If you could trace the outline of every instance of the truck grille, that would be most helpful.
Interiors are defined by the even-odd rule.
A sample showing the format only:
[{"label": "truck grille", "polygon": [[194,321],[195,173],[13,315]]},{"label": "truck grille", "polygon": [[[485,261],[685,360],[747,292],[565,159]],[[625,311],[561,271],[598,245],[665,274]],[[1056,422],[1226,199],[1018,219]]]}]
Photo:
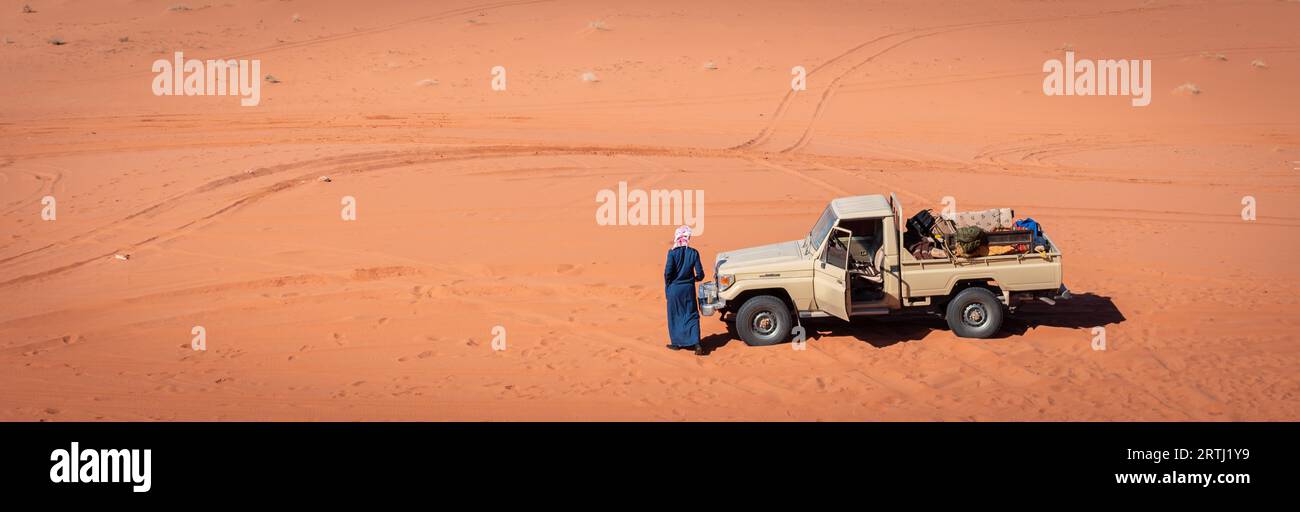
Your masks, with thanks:
[{"label": "truck grille", "polygon": [[716,283],[709,281],[701,284],[698,289],[697,296],[702,302],[711,303],[717,302],[718,294]]}]

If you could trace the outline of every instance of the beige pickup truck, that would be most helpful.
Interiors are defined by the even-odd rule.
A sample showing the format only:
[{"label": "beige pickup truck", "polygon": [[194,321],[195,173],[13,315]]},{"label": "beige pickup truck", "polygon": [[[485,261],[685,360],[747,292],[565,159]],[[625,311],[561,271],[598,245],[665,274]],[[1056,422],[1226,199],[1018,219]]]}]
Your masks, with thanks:
[{"label": "beige pickup truck", "polygon": [[1062,256],[1058,247],[1045,237],[1041,250],[1018,254],[965,258],[951,255],[930,259],[918,259],[902,247],[905,219],[900,201],[892,194],[834,198],[803,239],[719,253],[716,258],[713,281],[701,284],[698,294],[703,315],[718,313],[726,320],[734,320],[738,334],[748,345],[770,345],[786,341],[801,318],[833,317],[846,321],[854,317],[897,314],[908,310],[941,314],[958,337],[986,338],[998,333],[1005,316],[1025,300],[1038,300],[1050,304],[1070,296],[1062,281]]}]

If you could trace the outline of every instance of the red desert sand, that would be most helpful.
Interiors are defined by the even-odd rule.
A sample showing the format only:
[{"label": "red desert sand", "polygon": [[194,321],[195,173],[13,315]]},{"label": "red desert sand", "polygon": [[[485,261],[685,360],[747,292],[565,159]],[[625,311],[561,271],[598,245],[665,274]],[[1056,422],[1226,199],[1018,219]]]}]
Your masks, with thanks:
[{"label": "red desert sand", "polygon": [[[1300,232],[1300,1],[1015,2],[940,0],[870,2],[330,1],[27,1],[0,5],[0,209],[0,420],[1300,420],[1298,305]],[[1026,305],[995,340],[956,339],[939,319],[919,318],[810,323],[808,349],[745,346],[715,316],[701,319],[708,357],[668,351],[661,272],[675,226],[602,226],[595,223],[596,194],[621,182],[634,189],[704,190],[706,230],[692,242],[708,265],[718,252],[801,237],[833,196],[897,192],[908,214],[954,197],[961,211],[1008,206],[1039,221],[1062,248],[1071,303]],[[1137,108],[1124,96],[1045,96],[1043,64],[1070,51],[1082,59],[1151,59],[1151,103]],[[151,65],[180,51],[189,59],[259,59],[260,105],[245,107],[231,96],[155,96]],[[807,91],[790,92],[793,66],[807,69]],[[356,221],[341,219],[344,197],[355,199]],[[506,90],[492,89],[495,66],[506,68]],[[1257,219],[1242,220],[1245,197],[1254,198]],[[43,220],[48,195],[55,199],[56,220]],[[505,351],[493,347],[497,326],[505,329]],[[207,350],[191,349],[199,331]]]}]

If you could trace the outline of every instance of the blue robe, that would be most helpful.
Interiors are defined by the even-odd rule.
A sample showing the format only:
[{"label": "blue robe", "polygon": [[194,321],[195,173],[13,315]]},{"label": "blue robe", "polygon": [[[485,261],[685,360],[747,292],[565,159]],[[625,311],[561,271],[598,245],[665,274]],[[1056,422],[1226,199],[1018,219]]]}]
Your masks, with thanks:
[{"label": "blue robe", "polygon": [[704,274],[698,251],[687,246],[673,248],[668,251],[664,274],[669,334],[673,346],[690,347],[698,344],[700,339],[699,316],[696,294],[695,282],[703,280]]}]

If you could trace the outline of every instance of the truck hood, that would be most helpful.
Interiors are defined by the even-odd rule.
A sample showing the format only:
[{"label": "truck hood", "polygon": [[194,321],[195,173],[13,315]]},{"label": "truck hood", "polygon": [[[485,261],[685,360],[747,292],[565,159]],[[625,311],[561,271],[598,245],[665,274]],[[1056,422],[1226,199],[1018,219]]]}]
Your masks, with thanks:
[{"label": "truck hood", "polygon": [[796,240],[729,251],[719,254],[716,259],[722,263],[717,272],[721,274],[729,274],[794,269],[799,267],[804,258],[800,240]]}]

